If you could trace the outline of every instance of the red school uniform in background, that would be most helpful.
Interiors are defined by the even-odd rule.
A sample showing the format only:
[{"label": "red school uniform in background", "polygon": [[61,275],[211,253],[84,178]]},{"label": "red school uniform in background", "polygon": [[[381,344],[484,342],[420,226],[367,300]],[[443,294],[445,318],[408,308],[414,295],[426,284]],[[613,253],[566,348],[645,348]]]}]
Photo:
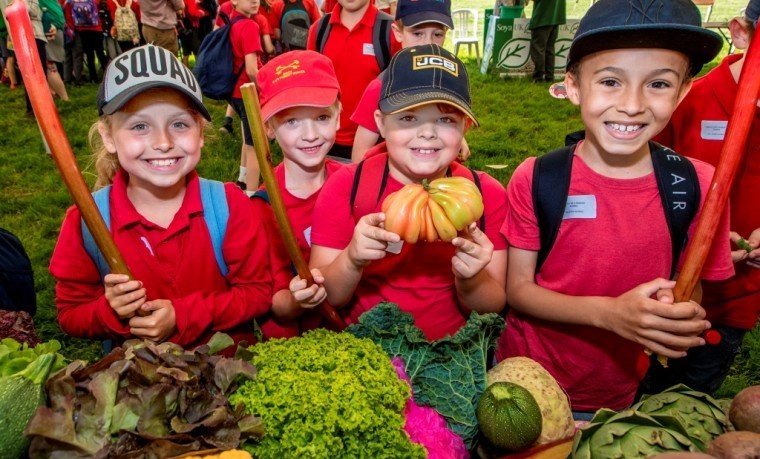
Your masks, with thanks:
[{"label": "red school uniform in background", "polygon": [[234,91],[231,97],[242,99],[241,86],[250,82],[248,75],[245,70],[245,56],[253,53],[257,53],[257,66],[261,67],[261,59],[262,49],[260,35],[260,30],[255,20],[246,17],[238,12],[233,10],[229,20],[233,20],[238,17],[244,17],[233,25],[230,34],[230,40],[232,44],[233,56],[233,68],[237,69],[241,69],[239,77]]},{"label": "red school uniform in background", "polygon": [[[186,193],[181,207],[168,227],[162,228],[144,219],[128,198],[126,188],[128,176],[122,169],[116,175],[110,194],[111,226],[113,237],[134,277],[143,282],[149,300],[168,299],[172,302],[176,317],[176,332],[168,340],[188,348],[203,344],[217,331],[228,333],[237,342],[244,339],[250,343],[255,342],[250,320],[267,312],[271,308],[272,286],[265,231],[258,217],[254,218],[247,197],[231,184],[225,184],[229,218],[222,248],[223,256],[229,271],[224,277],[219,270],[203,213],[198,176],[194,171],[188,175]],[[51,261],[50,272],[56,279],[56,302],[61,330],[72,336],[94,339],[114,338],[121,341],[131,336],[127,321],[121,321],[105,298],[102,280],[95,264],[84,248],[81,230],[81,214],[74,205],[67,212]]]},{"label": "red school uniform in background", "polygon": [[[316,191],[308,197],[302,198],[293,195],[287,190],[284,166],[281,162],[274,170],[275,175],[287,214],[297,242],[307,265],[310,257],[312,224],[314,216],[314,208],[321,190]],[[322,318],[317,310],[305,312],[298,320],[287,322],[278,322],[270,318],[261,324],[263,334],[268,338],[292,337],[309,330],[324,326]],[[282,266],[285,266],[287,277],[284,283],[280,280],[276,283],[282,288],[288,289],[290,281],[294,275],[289,255],[275,222],[270,248],[274,259],[271,264],[280,268],[275,277],[279,277],[282,273]],[[343,164],[328,158],[325,162],[325,179],[327,180],[343,167]],[[264,201],[254,197],[252,201]],[[260,189],[266,189],[263,185]]]},{"label": "red school uniform in background", "polygon": [[[641,284],[660,277],[669,278],[671,268],[671,239],[654,173],[632,179],[616,179],[597,174],[576,155],[573,161],[569,196],[595,196],[597,208],[595,218],[569,218],[563,220],[555,243],[536,277],[537,285],[566,295],[616,297]],[[497,360],[515,356],[527,356],[544,366],[568,393],[574,411],[592,412],[603,406],[618,411],[631,404],[649,363],[644,347],[613,333],[593,327],[544,321],[511,309],[506,318],[507,327],[499,341]],[[539,230],[532,199],[532,181],[535,158],[529,158],[515,170],[507,189],[509,207],[502,231],[510,246],[532,251],[540,249]],[[713,244],[702,273],[704,279],[723,279],[733,274],[728,244]],[[694,161],[700,184],[701,195],[700,214],[714,169],[705,163]],[[717,235],[728,237],[728,216],[724,213]],[[692,235],[699,217],[699,212],[688,231]]]},{"label": "red school uniform in background", "polygon": [[[382,259],[373,261],[365,267],[351,302],[339,311],[348,323],[356,323],[359,316],[381,302],[386,301],[397,303],[401,310],[412,313],[416,324],[430,341],[455,334],[468,318],[462,311],[458,303],[451,261],[456,248],[450,243],[440,241],[433,243],[403,244],[400,254],[389,253]],[[315,206],[311,244],[342,250],[348,246],[352,238],[356,222],[362,215],[352,215],[350,200],[358,163],[339,169],[324,186]],[[484,216],[485,226],[483,230],[493,244],[495,250],[506,250],[506,241],[499,231],[506,213],[506,194],[502,184],[484,172],[476,172],[480,180],[485,207]],[[383,199],[391,193],[400,190],[404,186],[390,175],[385,188],[373,212],[380,212]],[[384,152],[371,159],[388,158]],[[376,190],[369,192],[377,194]]]},{"label": "red school uniform in background", "polygon": [[[378,9],[373,5],[369,5],[366,12],[358,24],[353,29],[349,30],[340,22],[341,5],[337,4],[331,12],[330,21],[331,28],[322,53],[332,60],[340,86],[342,110],[340,116],[340,126],[336,136],[336,144],[347,146],[353,145],[357,125],[350,118],[357,106],[368,84],[379,75],[381,70],[378,65],[373,47],[373,28]],[[313,23],[309,31],[307,49],[317,51],[316,35],[317,30]],[[395,35],[391,33],[391,56],[401,49],[401,44],[396,40]]]},{"label": "red school uniform in background", "polygon": [[364,92],[356,108],[351,116],[351,120],[358,125],[372,132],[380,134],[375,121],[374,114],[378,107],[382,89],[382,79],[378,76],[369,83]]},{"label": "red school uniform in background", "polygon": [[[727,124],[734,110],[734,104],[738,86],[731,73],[729,66],[740,58],[741,54],[726,56],[718,67],[694,82],[691,90],[675,111],[668,126],[654,139],[687,156],[696,158],[717,166],[724,140]],[[752,329],[756,324],[760,315],[760,269],[749,266],[743,262],[735,265],[736,275],[730,279],[718,282],[703,282],[703,303],[707,312],[707,320],[732,327],[747,330]],[[744,160],[740,166],[731,194],[731,229],[746,238],[756,229],[760,227],[760,213],[758,209],[757,199],[760,194],[760,109],[756,108]]]}]

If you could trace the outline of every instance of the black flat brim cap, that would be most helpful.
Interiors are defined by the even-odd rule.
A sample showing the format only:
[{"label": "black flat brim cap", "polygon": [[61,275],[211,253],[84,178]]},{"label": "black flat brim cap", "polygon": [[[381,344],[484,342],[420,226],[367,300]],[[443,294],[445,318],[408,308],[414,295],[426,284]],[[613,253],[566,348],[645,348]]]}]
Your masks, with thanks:
[{"label": "black flat brim cap", "polygon": [[696,75],[704,65],[716,57],[723,45],[723,39],[718,33],[701,27],[701,16],[698,8],[689,0],[600,0],[592,6],[581,20],[567,57],[567,68],[570,68],[584,57],[597,52],[616,49],[667,49],[682,53],[690,59],[690,75]]},{"label": "black flat brim cap", "polygon": [[665,26],[652,24],[650,25],[638,25],[634,28],[628,27],[611,27],[592,31],[577,37],[573,41],[568,55],[567,64],[568,69],[574,64],[586,56],[597,52],[615,49],[634,49],[638,48],[665,49],[676,51],[686,55],[690,61],[690,75],[697,75],[703,66],[717,56],[723,45],[723,38],[717,33],[700,27],[680,26],[669,25]]}]

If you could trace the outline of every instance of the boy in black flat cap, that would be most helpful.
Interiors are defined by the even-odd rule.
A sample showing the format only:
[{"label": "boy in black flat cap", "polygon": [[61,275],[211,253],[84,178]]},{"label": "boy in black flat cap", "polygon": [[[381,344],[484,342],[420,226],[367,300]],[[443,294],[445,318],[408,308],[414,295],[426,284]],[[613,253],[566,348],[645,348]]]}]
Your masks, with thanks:
[{"label": "boy in black flat cap", "polygon": [[[700,334],[710,327],[703,308],[695,301],[672,304],[673,272],[678,270],[685,233],[692,234],[714,170],[705,163],[689,160],[650,141],[664,126],[691,86],[691,77],[717,54],[722,44],[720,36],[701,27],[700,13],[690,0],[602,0],[593,5],[582,20],[569,52],[566,85],[570,101],[579,106],[586,136],[576,144],[538,159],[529,157],[514,173],[508,187],[509,208],[502,232],[510,243],[506,294],[511,308],[496,357],[528,356],[543,365],[569,393],[575,416],[581,420],[603,406],[619,411],[631,404],[648,365],[647,349],[670,358],[684,357],[687,349],[705,344]],[[725,279],[733,274],[728,243],[728,220],[725,214],[701,276],[707,279]],[[565,195],[547,204],[545,184],[548,178],[550,190],[564,189]],[[562,171],[559,182],[546,176],[547,169]],[[555,209],[554,229],[550,224]]]}]

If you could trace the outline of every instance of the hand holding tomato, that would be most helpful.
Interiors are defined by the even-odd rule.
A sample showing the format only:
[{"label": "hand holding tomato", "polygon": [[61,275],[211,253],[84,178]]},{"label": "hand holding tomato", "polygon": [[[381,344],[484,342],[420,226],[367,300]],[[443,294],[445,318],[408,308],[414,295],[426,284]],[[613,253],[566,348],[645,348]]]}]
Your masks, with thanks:
[{"label": "hand holding tomato", "polygon": [[494,247],[487,235],[480,230],[475,223],[471,223],[469,227],[465,228],[463,236],[455,238],[451,243],[456,247],[456,251],[452,261],[452,270],[456,278],[465,279],[470,279],[482,271],[488,264],[491,260],[493,253]]},{"label": "hand holding tomato", "polygon": [[384,258],[387,253],[386,250],[388,243],[397,242],[401,239],[398,234],[386,230],[381,224],[385,222],[387,217],[382,213],[375,213],[366,215],[360,219],[355,228],[352,239],[347,249],[348,256],[350,261],[356,268],[361,269],[372,261]]}]

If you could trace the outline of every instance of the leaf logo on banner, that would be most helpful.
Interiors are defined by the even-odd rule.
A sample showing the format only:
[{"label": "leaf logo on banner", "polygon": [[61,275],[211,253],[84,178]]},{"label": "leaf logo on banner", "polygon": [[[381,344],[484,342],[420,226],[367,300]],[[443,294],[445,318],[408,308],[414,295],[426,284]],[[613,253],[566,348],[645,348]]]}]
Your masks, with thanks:
[{"label": "leaf logo on banner", "polygon": [[498,61],[496,66],[506,68],[519,68],[524,66],[529,61],[529,46],[530,42],[529,38],[517,38],[509,41],[502,47],[499,53]]}]

